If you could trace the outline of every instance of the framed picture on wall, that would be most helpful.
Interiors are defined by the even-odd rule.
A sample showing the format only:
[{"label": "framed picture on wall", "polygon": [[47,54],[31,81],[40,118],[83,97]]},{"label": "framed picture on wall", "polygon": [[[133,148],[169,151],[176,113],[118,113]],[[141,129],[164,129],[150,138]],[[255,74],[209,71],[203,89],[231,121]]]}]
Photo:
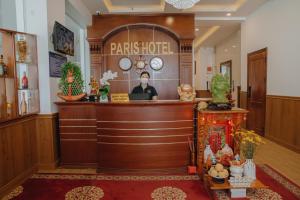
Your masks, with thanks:
[{"label": "framed picture on wall", "polygon": [[50,77],[54,77],[58,78],[61,77],[61,65],[62,65],[67,62],[67,57],[61,55],[53,52],[49,52],[49,65]]},{"label": "framed picture on wall", "polygon": [[222,62],[220,65],[220,73],[229,77],[230,84],[230,88],[232,88],[232,60],[228,60],[230,61]]}]

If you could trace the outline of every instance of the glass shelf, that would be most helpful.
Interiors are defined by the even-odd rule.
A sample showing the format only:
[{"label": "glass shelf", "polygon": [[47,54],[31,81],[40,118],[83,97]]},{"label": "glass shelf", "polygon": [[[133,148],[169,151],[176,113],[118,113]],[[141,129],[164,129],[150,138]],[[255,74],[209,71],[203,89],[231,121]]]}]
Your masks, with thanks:
[{"label": "glass shelf", "polygon": [[38,77],[38,73],[36,41],[36,36],[34,35],[6,30],[0,29],[0,55],[3,55],[5,65],[7,66],[8,74],[4,76],[0,76],[0,122],[9,120],[39,112],[39,98]]}]

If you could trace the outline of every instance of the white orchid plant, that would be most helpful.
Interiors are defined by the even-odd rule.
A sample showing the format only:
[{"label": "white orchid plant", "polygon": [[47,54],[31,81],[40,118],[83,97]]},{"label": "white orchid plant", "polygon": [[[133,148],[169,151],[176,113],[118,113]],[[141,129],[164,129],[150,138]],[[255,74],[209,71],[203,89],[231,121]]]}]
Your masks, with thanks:
[{"label": "white orchid plant", "polygon": [[111,70],[107,70],[109,71],[103,73],[103,76],[100,80],[101,87],[102,86],[110,85],[111,84],[107,81],[112,80],[113,80],[113,79],[118,77],[118,76],[117,72],[112,72]]},{"label": "white orchid plant", "polygon": [[118,77],[118,76],[117,72],[112,72],[111,70],[107,70],[109,71],[103,73],[103,77],[100,80],[101,89],[99,91],[101,95],[101,98],[104,99],[104,98],[107,99],[107,96],[110,90],[110,85],[109,80],[113,80],[113,79]]}]

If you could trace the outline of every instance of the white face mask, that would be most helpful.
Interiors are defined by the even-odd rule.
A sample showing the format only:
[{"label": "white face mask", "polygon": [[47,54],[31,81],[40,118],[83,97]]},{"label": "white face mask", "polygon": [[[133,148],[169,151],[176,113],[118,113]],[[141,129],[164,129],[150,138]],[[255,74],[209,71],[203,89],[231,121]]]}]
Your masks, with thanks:
[{"label": "white face mask", "polygon": [[150,79],[142,77],[141,80],[142,85],[143,84],[147,84],[149,80]]}]

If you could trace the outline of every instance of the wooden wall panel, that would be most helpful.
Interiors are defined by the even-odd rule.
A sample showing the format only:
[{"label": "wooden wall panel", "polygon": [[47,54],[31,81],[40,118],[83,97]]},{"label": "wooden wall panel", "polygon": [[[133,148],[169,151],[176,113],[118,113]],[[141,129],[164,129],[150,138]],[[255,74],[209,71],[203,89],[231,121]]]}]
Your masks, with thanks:
[{"label": "wooden wall panel", "polygon": [[56,165],[58,158],[57,150],[56,133],[57,126],[56,122],[57,118],[57,114],[50,114],[48,115],[34,115],[6,122],[0,124],[0,197],[15,187],[39,169],[40,170],[54,168]]},{"label": "wooden wall panel", "polygon": [[300,128],[300,97],[293,97],[281,96],[267,95],[266,108],[266,134],[265,136],[269,139],[287,147],[297,152],[300,152],[300,136],[299,132]]},{"label": "wooden wall panel", "polygon": [[58,114],[56,113],[54,114],[48,114],[38,115],[36,119],[37,140],[38,156],[38,166],[39,170],[55,169],[58,163],[58,156],[59,158],[58,151]]},{"label": "wooden wall panel", "polygon": [[240,107],[244,109],[247,109],[247,92],[241,91],[240,94]]},{"label": "wooden wall panel", "polygon": [[37,170],[37,165],[38,159],[37,152],[36,129],[36,123],[35,116],[30,117],[0,125],[0,190],[0,197],[10,189],[20,182],[25,179],[35,171]]},{"label": "wooden wall panel", "polygon": [[[125,56],[129,56],[134,64],[139,55],[110,55],[109,47],[111,42],[138,41],[144,42],[155,41],[165,41],[171,43],[171,48],[174,53],[173,55],[158,55],[164,59],[164,66],[162,70],[155,72],[148,67],[145,69],[150,72],[152,80],[150,82],[157,90],[159,95],[159,99],[178,99],[177,88],[178,85],[184,83],[193,85],[193,50],[194,28],[194,14],[154,14],[152,15],[109,15],[93,16],[93,25],[88,28],[88,40],[90,45],[91,59],[91,75],[97,79],[102,75],[104,71],[110,69],[118,72],[119,76],[116,80],[111,80],[111,89],[112,93],[121,92],[129,93],[138,83],[139,74],[133,69],[127,72],[121,71],[118,67],[118,63],[119,59]],[[154,55],[143,55],[148,63]],[[153,38],[153,32],[155,33]]]},{"label": "wooden wall panel", "polygon": [[[160,71],[156,71],[152,70],[149,64],[151,59],[155,55],[143,55],[143,59],[145,59],[148,64],[145,69],[145,70],[149,72],[151,77],[150,80],[150,85],[154,86],[158,93],[160,99],[178,99],[177,88],[179,84],[179,75],[178,42],[174,38],[163,32],[159,30],[153,28],[145,27],[135,27],[131,28],[125,29],[110,37],[104,44],[104,66],[106,66],[105,70],[111,70],[114,72],[118,72],[118,78],[110,81],[111,85],[111,92],[114,93],[118,92],[125,93],[131,93],[134,87],[140,84],[139,78],[140,72],[135,71],[135,66],[132,66],[131,70],[124,72],[119,67],[119,61],[122,57],[127,56],[131,59],[133,65],[140,55],[110,55],[111,51],[111,43],[135,42],[139,41],[148,42],[154,41],[155,42],[169,42],[171,50],[175,54],[171,55],[158,55],[163,59],[164,67]],[[183,73],[191,73],[189,70]]]},{"label": "wooden wall panel", "polygon": [[108,14],[107,15],[93,16],[93,25],[90,27],[88,27],[88,38],[103,38],[113,30],[115,30],[121,26],[132,24],[154,24],[163,27],[172,31],[178,34],[178,37],[185,39],[194,39],[194,14],[169,14],[135,15],[130,15],[126,14],[122,15]]}]

